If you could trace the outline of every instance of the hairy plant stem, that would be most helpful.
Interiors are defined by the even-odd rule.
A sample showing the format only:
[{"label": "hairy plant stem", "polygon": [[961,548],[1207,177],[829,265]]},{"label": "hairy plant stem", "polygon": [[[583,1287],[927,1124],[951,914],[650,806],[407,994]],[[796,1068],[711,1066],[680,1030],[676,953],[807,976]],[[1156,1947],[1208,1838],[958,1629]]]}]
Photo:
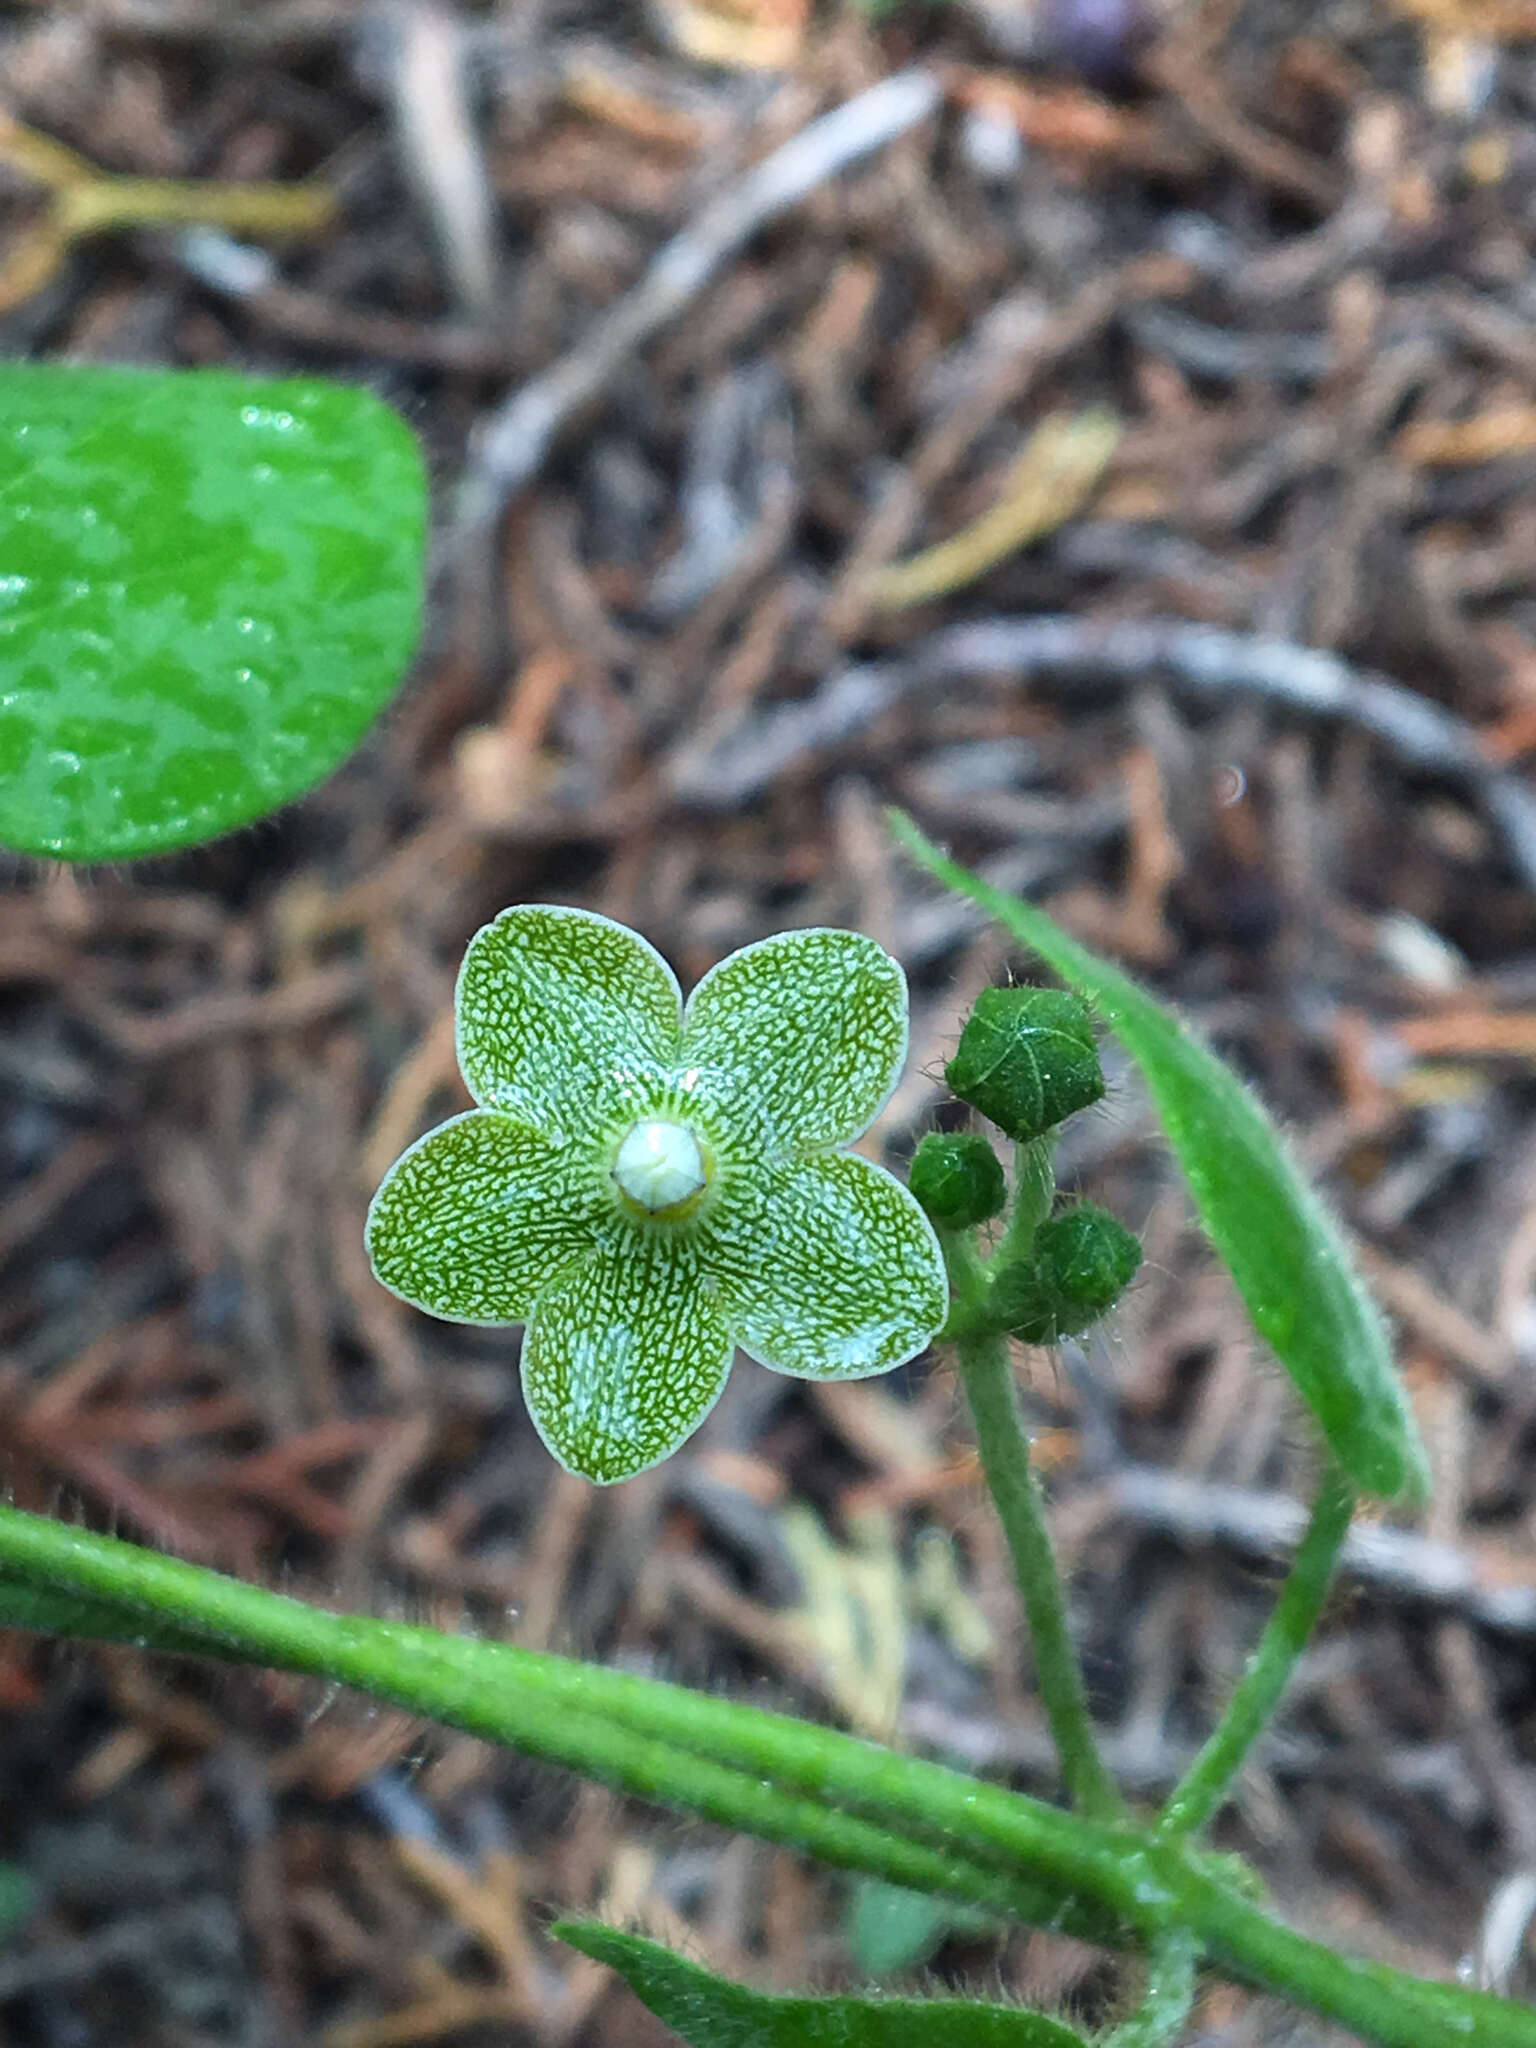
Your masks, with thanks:
[{"label": "hairy plant stem", "polygon": [[1144,1994],[1138,2008],[1103,2038],[1098,2048],[1169,2048],[1180,2039],[1194,2001],[1199,1950],[1193,1934],[1186,1928],[1176,1929],[1155,1939],[1148,1952]]},{"label": "hairy plant stem", "polygon": [[[825,1728],[652,1681],[517,1648],[316,1609],[112,1538],[98,1537],[16,1509],[0,1508],[0,1618],[153,1643],[315,1674],[569,1767],[658,1803],[806,1849],[846,1866],[940,1894],[1001,1906],[1001,1894],[980,1895],[992,1878],[1013,1886],[1009,1912],[1039,1920],[1043,1902],[1061,1901],[1054,1923],[1077,1929],[1087,1917],[1151,1943],[1182,1928],[1229,1974],[1305,2005],[1389,2048],[1536,2048],[1536,2012],[1485,1994],[1416,1979],[1382,1965],[1351,1961],[1269,1919],[1199,1852],[1130,1828],[1108,1826]],[[920,1876],[909,1850],[937,1851]],[[869,1824],[863,1836],[844,1830],[855,1819]]]},{"label": "hairy plant stem", "polygon": [[1355,1509],[1355,1492],[1338,1468],[1331,1463],[1322,1483],[1311,1517],[1268,1623],[1222,1718],[1165,1804],[1156,1826],[1159,1837],[1174,1839],[1194,1833],[1215,1813],[1236,1777],[1252,1745],[1274,1713],[1297,1660],[1319,1617]]},{"label": "hairy plant stem", "polygon": [[999,1269],[1027,1257],[1040,1224],[1050,1216],[1056,1189],[1054,1163],[1056,1132],[1014,1146],[1015,1167],[1012,1202],[1007,1222],[992,1262]]},{"label": "hairy plant stem", "polygon": [[[1044,1518],[1043,1503],[1018,1402],[1007,1336],[985,1327],[958,1335],[954,1349],[974,1423],[984,1478],[1002,1524],[1031,1635],[1038,1685],[1070,1795],[1078,1810],[1097,1819],[1114,1819],[1125,1813],[1125,1803],[1099,1754],[1069,1623],[1065,1595]],[[985,1295],[986,1278],[969,1237],[944,1233],[944,1248],[957,1306],[969,1310]]]}]

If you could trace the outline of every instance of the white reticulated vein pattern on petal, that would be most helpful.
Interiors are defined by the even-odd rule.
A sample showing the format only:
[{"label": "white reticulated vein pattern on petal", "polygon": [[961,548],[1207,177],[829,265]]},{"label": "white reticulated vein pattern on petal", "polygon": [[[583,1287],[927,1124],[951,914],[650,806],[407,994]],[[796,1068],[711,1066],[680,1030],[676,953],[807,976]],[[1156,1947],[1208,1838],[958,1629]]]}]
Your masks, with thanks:
[{"label": "white reticulated vein pattern on petal", "polygon": [[775,1151],[842,1143],[867,1129],[893,1089],[907,1050],[907,995],[903,970],[873,941],[857,933],[819,928],[782,933],[734,953],[704,976],[687,1002],[682,1058],[698,1069],[715,1102],[742,1142]]},{"label": "white reticulated vein pattern on petal", "polygon": [[861,1377],[890,1369],[921,1352],[945,1317],[948,1295],[943,1261],[934,1229],[906,1188],[885,1170],[853,1153],[828,1153],[760,1168],[709,1216],[700,1233],[700,1252],[739,1345],[766,1366],[798,1376],[833,1379]]},{"label": "white reticulated vein pattern on petal", "polygon": [[613,1120],[630,1101],[641,1101],[677,1063],[681,1004],[676,978],[661,956],[640,936],[596,913],[535,905],[505,911],[471,940],[457,984],[456,1011],[459,1063],[472,1094],[485,1107],[506,1111],[549,1135],[577,1137]]},{"label": "white reticulated vein pattern on petal", "polygon": [[628,1477],[662,1460],[698,1427],[724,1386],[735,1342],[773,1368],[808,1377],[853,1378],[886,1370],[917,1354],[942,1322],[948,1297],[937,1237],[908,1191],[883,1169],[838,1148],[867,1128],[894,1087],[907,1047],[906,984],[898,964],[861,934],[819,929],[784,933],[734,954],[703,978],[683,1015],[672,970],[639,935],[589,912],[533,904],[505,912],[471,941],[458,982],[456,1016],[460,1065],[480,1107],[427,1134],[390,1169],[368,1214],[367,1247],[381,1281],[434,1314],[475,1323],[526,1322],[521,1368],[528,1409],[547,1446],[566,1467],[602,1484]]},{"label": "white reticulated vein pattern on petal", "polygon": [[428,1132],[394,1163],[373,1199],[366,1227],[366,1243],[375,1274],[392,1291],[435,1315],[491,1325],[524,1320],[540,1292],[593,1252],[608,1209],[601,1183],[573,1148],[559,1146],[508,1116],[476,1109]]},{"label": "white reticulated vein pattern on petal", "polygon": [[561,1286],[540,1297],[524,1338],[521,1373],[527,1406],[549,1450],[566,1467],[602,1484],[630,1477],[663,1459],[698,1427],[724,1387],[734,1347],[718,1302],[702,1276],[694,1239],[687,1235],[637,1229],[609,1239],[601,1255],[572,1274]]}]

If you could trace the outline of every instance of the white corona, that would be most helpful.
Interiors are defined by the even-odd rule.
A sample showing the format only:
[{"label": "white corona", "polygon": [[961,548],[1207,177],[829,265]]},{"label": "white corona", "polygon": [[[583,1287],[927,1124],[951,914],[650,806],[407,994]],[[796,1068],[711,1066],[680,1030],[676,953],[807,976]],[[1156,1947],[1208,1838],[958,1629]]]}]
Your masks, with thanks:
[{"label": "white corona", "polygon": [[638,1208],[652,1215],[663,1215],[686,1204],[703,1191],[709,1178],[705,1157],[696,1135],[684,1125],[666,1120],[648,1120],[635,1124],[624,1137],[614,1158],[613,1174],[620,1191]]}]

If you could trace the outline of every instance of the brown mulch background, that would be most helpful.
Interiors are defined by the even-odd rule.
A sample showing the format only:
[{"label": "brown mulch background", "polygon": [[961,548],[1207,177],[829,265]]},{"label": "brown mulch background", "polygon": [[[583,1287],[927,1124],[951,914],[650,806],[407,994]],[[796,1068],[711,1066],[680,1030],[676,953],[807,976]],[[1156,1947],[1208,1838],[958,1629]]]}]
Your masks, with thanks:
[{"label": "brown mulch background", "polygon": [[[1530,1994],[1519,1889],[1536,1867],[1536,857],[1522,777],[1536,744],[1536,9],[1523,0],[975,1],[887,10],[766,0],[420,8],[122,0],[50,8],[0,5],[0,108],[113,170],[190,178],[322,176],[341,194],[340,224],[257,260],[216,239],[138,232],[84,243],[0,310],[6,353],[320,373],[369,384],[420,431],[439,499],[428,632],[413,680],[355,761],[275,822],[179,859],[90,874],[10,863],[0,906],[0,1439],[13,1498],[333,1603],[490,1631],[826,1716],[1050,1790],[1050,1753],[950,1374],[925,1363],[864,1386],[808,1389],[744,1365],[699,1437],[657,1473],[600,1494],[553,1468],[517,1400],[514,1335],[433,1324],[372,1284],[359,1235],[369,1191],[402,1144],[462,1102],[447,1020],[455,964],[476,925],[517,900],[580,902],[642,927],[690,981],[730,948],[790,924],[857,925],[901,955],[914,983],[914,1061],[875,1138],[898,1161],[944,1101],[939,1075],[968,997],[1009,966],[1000,940],[894,859],[880,822],[887,801],[1144,973],[1260,1085],[1344,1219],[1391,1314],[1438,1480],[1432,1509],[1363,1530],[1325,1627],[1223,1825],[1296,1922],[1373,1955]],[[10,1639],[0,1644],[0,1852],[32,1875],[38,1907],[0,1954],[0,2041],[22,2044],[644,2044],[661,2036],[625,1991],[543,1935],[555,1907],[624,1918],[760,1984],[854,1983],[847,1881],[296,1681]],[[1145,1275],[1103,1337],[1022,1362],[1110,1757],[1139,1795],[1169,1788],[1255,1638],[1314,1458],[1308,1429],[1202,1244],[1133,1076],[1114,1066],[1111,1104],[1070,1131],[1062,1174],[1143,1232]],[[914,63],[939,80],[941,106],[716,257],[689,302],[632,342],[512,490],[492,545],[462,516],[462,478],[487,479],[485,424],[531,378],[584,348],[665,242],[810,121]],[[1025,550],[915,607],[883,602],[880,569],[995,505],[1037,423],[1094,405],[1122,422],[1108,470],[1081,508]],[[1056,1937],[955,1933],[928,1975],[1102,2016],[1108,1983],[1096,1957]],[[1218,1986],[1199,2008],[1203,2043],[1322,2042],[1329,2032]],[[0,259],[37,228],[33,191],[0,165]],[[1423,732],[1385,677],[1450,715]]]}]

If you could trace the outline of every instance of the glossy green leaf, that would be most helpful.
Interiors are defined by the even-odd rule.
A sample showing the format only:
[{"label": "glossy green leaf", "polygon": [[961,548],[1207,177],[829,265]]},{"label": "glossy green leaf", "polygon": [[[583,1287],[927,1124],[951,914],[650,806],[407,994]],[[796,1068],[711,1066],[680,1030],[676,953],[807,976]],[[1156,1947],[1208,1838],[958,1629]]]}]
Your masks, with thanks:
[{"label": "glossy green leaf", "polygon": [[399,683],[418,638],[426,493],[416,442],[400,418],[367,392],[330,383],[246,378],[228,373],[0,365],[0,842],[32,854],[82,860],[120,859],[197,843],[269,813],[323,779],[354,747]]},{"label": "glossy green leaf", "polygon": [[1068,936],[1038,908],[995,889],[941,853],[908,818],[894,813],[893,828],[902,844],[939,880],[988,909],[1021,943],[1041,956],[1104,1020],[1140,1067],[1167,1136],[1185,1172],[1204,1226],[1232,1274],[1257,1328],[1284,1364],[1344,1469],[1362,1488],[1389,1497],[1427,1487],[1426,1460],[1391,1357],[1383,1322],[1352,1267],[1337,1226],[1292,1162],[1266,1112],[1244,1084],[1136,982]]},{"label": "glossy green leaf", "polygon": [[591,1922],[561,1922],[550,1931],[586,1955],[613,1968],[651,2011],[693,2048],[1084,2048],[1083,2038],[1068,2025],[1042,2014],[973,2001],[797,1997],[762,1993],[729,1982],[653,1942]]}]

